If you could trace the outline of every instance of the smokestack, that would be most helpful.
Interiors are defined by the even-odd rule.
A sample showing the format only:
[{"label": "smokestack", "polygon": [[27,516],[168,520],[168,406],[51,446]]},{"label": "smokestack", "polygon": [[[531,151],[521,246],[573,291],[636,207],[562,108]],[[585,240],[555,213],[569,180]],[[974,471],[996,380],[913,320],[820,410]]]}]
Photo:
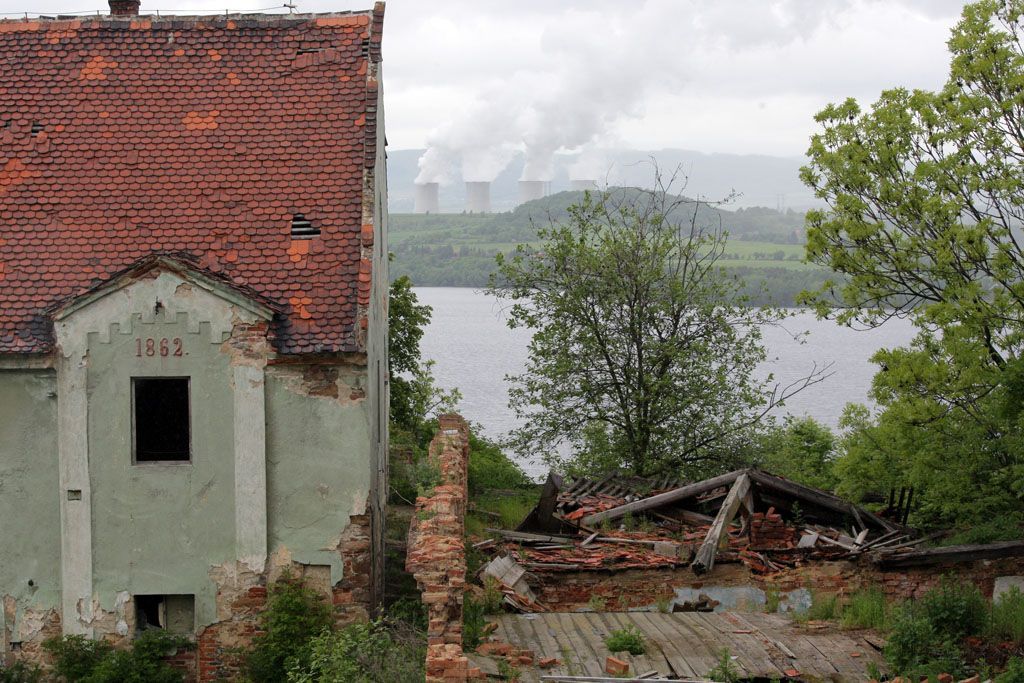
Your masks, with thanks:
[{"label": "smokestack", "polygon": [[419,183],[415,184],[414,213],[431,214],[435,214],[439,213],[439,184],[435,182],[428,183]]},{"label": "smokestack", "polygon": [[570,187],[572,191],[584,191],[588,190],[593,191],[597,189],[597,184],[595,180],[589,179],[580,179],[576,180],[570,180]]},{"label": "smokestack", "polygon": [[489,213],[491,209],[490,204],[490,182],[472,182],[468,181],[465,183],[466,193],[466,210],[475,213]]},{"label": "smokestack", "polygon": [[109,0],[110,16],[138,16],[140,7],[141,0]]},{"label": "smokestack", "polygon": [[543,198],[549,194],[549,182],[545,181],[527,180],[519,180],[519,202],[523,203],[534,200]]}]

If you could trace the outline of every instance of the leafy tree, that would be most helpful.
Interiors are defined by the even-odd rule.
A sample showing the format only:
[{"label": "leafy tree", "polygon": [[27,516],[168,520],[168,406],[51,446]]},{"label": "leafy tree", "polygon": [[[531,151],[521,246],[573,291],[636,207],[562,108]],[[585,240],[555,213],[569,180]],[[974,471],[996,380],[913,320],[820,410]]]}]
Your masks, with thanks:
[{"label": "leafy tree", "polygon": [[488,289],[491,294],[511,301],[509,325],[533,329],[526,374],[515,377],[509,403],[524,423],[513,435],[515,449],[523,454],[556,453],[560,444],[568,443],[587,467],[621,466],[642,474],[682,469],[689,473],[723,467],[749,439],[749,431],[770,409],[795,390],[821,377],[814,374],[793,387],[771,390],[752,373],[765,356],[761,343],[761,326],[778,321],[783,314],[778,309],[746,307],[738,281],[725,275],[717,263],[726,243],[722,229],[700,223],[702,203],[676,198],[664,191],[586,193],[581,204],[570,207],[564,220],[537,230],[538,247],[519,245],[511,256],[498,256],[499,274]]},{"label": "leafy tree", "polygon": [[826,490],[833,490],[837,482],[833,469],[835,453],[837,445],[835,436],[828,428],[809,417],[799,418],[787,417],[784,424],[778,428],[767,430],[761,445],[760,465],[770,472],[804,484]]},{"label": "leafy tree", "polygon": [[451,407],[459,400],[458,391],[442,392],[436,387],[432,373],[433,361],[423,361],[421,357],[420,344],[426,326],[430,321],[432,310],[430,306],[421,304],[412,289],[413,283],[407,276],[396,278],[391,286],[389,296],[389,338],[390,398],[391,422],[401,429],[416,432],[421,429],[428,415],[437,410]]},{"label": "leafy tree", "polygon": [[[922,494],[923,521],[938,523],[960,515],[1023,514],[1024,460],[1021,456],[1024,385],[1020,354],[1024,340],[1024,258],[1021,241],[1024,204],[1024,56],[1021,40],[1022,0],[985,0],[966,6],[948,44],[953,56],[948,83],[938,92],[889,90],[866,112],[853,100],[827,107],[816,117],[824,130],[813,137],[803,179],[830,208],[808,214],[808,259],[846,276],[843,284],[829,283],[806,297],[823,315],[834,313],[839,322],[875,326],[893,317],[910,317],[920,331],[909,347],[879,352],[873,359],[881,366],[872,391],[883,410],[876,423],[861,419],[841,469],[845,488],[859,488],[886,461],[904,484],[914,484]],[[841,309],[830,311],[831,296],[841,299]]]}]

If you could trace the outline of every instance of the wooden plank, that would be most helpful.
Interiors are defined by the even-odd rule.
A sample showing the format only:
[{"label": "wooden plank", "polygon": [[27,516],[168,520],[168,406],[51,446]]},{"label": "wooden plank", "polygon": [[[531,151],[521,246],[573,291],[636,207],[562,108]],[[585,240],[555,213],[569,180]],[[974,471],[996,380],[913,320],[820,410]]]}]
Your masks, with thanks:
[{"label": "wooden plank", "polygon": [[[645,627],[644,632],[656,637],[657,641],[677,676],[698,676],[711,670],[715,666],[707,667],[711,660],[706,653],[707,649],[698,642],[694,643],[677,629],[671,614],[665,614],[658,612],[644,612],[640,617],[640,621]],[[683,674],[688,670],[692,674]]]},{"label": "wooden plank", "polygon": [[[530,615],[538,618],[528,618],[524,615],[514,615],[513,618],[517,620],[523,631],[527,631],[526,635],[530,642],[530,649],[534,650],[537,660],[544,658],[552,657],[562,661],[562,656],[557,643],[549,636],[549,628],[545,619],[545,615]],[[551,671],[563,673],[564,666],[559,666]]]},{"label": "wooden plank", "polygon": [[559,641],[569,645],[578,663],[578,668],[588,675],[600,675],[604,673],[604,660],[598,661],[598,655],[578,633],[568,613],[556,613],[557,619],[560,626]]},{"label": "wooden plank", "polygon": [[[723,643],[702,624],[692,616],[697,612],[681,612],[673,614],[664,614],[671,617],[677,631],[687,634],[688,643],[695,643],[701,648],[701,665],[706,668],[696,673],[702,676],[707,676],[709,672],[718,665],[718,659],[723,647],[727,647],[727,643]],[[740,667],[743,672],[747,671]]]},{"label": "wooden plank", "polygon": [[[618,613],[604,613],[600,615],[593,614],[588,615],[602,624],[602,630],[608,633],[613,630],[623,629],[631,627],[639,628],[632,618],[633,613]],[[632,655],[628,653],[614,653],[608,652],[613,655],[630,663],[630,672],[635,675],[657,667],[654,664],[655,659],[648,656],[646,652],[641,655]],[[645,635],[645,645],[648,650],[650,646]],[[614,627],[608,630],[608,626]]]},{"label": "wooden plank", "polygon": [[763,487],[774,490],[847,516],[853,516],[853,510],[856,506],[859,514],[876,525],[889,531],[896,530],[898,526],[883,518],[863,508],[858,507],[839,497],[817,489],[799,484],[795,482],[777,477],[756,469],[750,469],[749,477]]},{"label": "wooden plank", "polygon": [[650,623],[645,612],[637,612],[632,615],[634,624],[643,632],[644,638],[649,645],[648,650],[653,650],[650,656],[659,675],[666,676],[676,675],[684,678],[694,676],[693,670],[682,655],[673,648],[672,644],[666,641],[665,636]]},{"label": "wooden plank", "polygon": [[827,680],[838,673],[837,669],[828,662],[815,647],[805,640],[804,636],[794,630],[788,618],[777,615],[770,615],[751,613],[744,615],[746,621],[763,633],[772,634],[772,638],[783,641],[786,645],[796,656],[796,660],[792,662],[792,667],[820,680]]},{"label": "wooden plank", "polygon": [[896,567],[917,566],[948,562],[972,561],[982,559],[997,559],[1007,557],[1024,556],[1024,539],[997,543],[950,546],[929,549],[915,550],[889,554],[881,551],[871,559],[881,567]]},{"label": "wooden plank", "polygon": [[748,624],[735,624],[719,614],[694,613],[694,617],[701,621],[710,629],[714,629],[721,633],[724,641],[728,642],[732,653],[738,656],[744,663],[744,667],[758,677],[771,678],[783,678],[784,674],[771,659],[769,654],[758,640],[753,633],[739,633],[735,631],[748,630],[753,631]]},{"label": "wooden plank", "polygon": [[751,480],[744,472],[737,477],[717,514],[714,522],[710,528],[691,565],[694,572],[698,574],[710,572],[713,568],[719,547],[723,538],[728,532],[728,528],[744,499],[750,491]]},{"label": "wooden plank", "polygon": [[588,526],[607,520],[616,519],[628,513],[632,513],[659,507],[674,502],[689,498],[725,485],[730,485],[747,470],[738,470],[714,478],[688,485],[666,492],[628,503],[621,506],[587,516],[583,518],[582,523]]},{"label": "wooden plank", "polygon": [[792,667],[792,660],[796,659],[795,654],[777,638],[777,629],[770,629],[771,637],[749,619],[744,618],[748,613],[731,612],[722,614],[722,618],[742,630],[750,631],[749,637],[758,643],[760,648],[774,667],[782,674],[787,669]]}]

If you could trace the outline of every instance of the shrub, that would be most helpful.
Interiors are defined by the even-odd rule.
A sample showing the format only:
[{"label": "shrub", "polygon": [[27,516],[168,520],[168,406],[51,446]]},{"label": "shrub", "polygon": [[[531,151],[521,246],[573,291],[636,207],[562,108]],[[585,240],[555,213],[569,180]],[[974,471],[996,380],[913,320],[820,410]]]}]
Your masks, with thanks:
[{"label": "shrub", "polygon": [[1024,643],[1024,594],[1016,587],[1011,587],[1009,591],[1005,592],[993,603],[990,621],[986,634],[995,639],[1011,641],[1015,643]]},{"label": "shrub", "polygon": [[1024,683],[1024,658],[1018,657],[1013,657],[1008,662],[1006,670],[995,678],[995,683]]},{"label": "shrub", "polygon": [[804,612],[794,614],[794,618],[799,621],[807,621],[814,620],[818,621],[831,620],[836,618],[838,614],[838,597],[834,594],[822,594],[816,593],[812,595],[812,601],[810,607]]},{"label": "shrub", "polygon": [[44,641],[43,648],[54,660],[54,672],[58,677],[62,677],[69,683],[75,683],[85,680],[102,660],[113,652],[113,648],[110,643],[102,640],[93,640],[81,635],[71,635],[50,638]]},{"label": "shrub", "polygon": [[287,676],[288,683],[333,683],[343,681],[347,683],[418,683],[424,680],[425,649],[422,642],[414,636],[404,637],[388,630],[380,621],[352,625],[335,632],[326,631],[310,640],[308,661],[303,663],[295,659],[291,661]]},{"label": "shrub", "polygon": [[841,622],[846,628],[862,628],[883,629],[887,627],[889,618],[889,607],[884,592],[877,588],[869,588],[852,593],[842,611]]},{"label": "shrub", "polygon": [[270,586],[267,606],[260,619],[262,632],[255,637],[243,659],[244,671],[254,683],[278,683],[286,679],[289,670],[308,668],[311,654],[310,647],[313,638],[332,628],[333,624],[331,609],[320,594],[306,587],[299,581],[287,576]]},{"label": "shrub", "polygon": [[612,631],[605,639],[605,644],[609,651],[614,652],[626,651],[633,655],[643,655],[646,651],[646,645],[642,634],[635,626],[628,626],[624,628]]},{"label": "shrub", "polygon": [[0,683],[40,683],[42,680],[42,671],[37,665],[30,665],[19,661],[8,667],[0,666]]},{"label": "shrub", "polygon": [[988,620],[989,607],[977,586],[971,583],[962,583],[952,576],[944,576],[938,586],[928,591],[915,605],[937,633],[953,641],[958,641],[968,635],[978,634],[983,631]]},{"label": "shrub", "polygon": [[463,614],[463,639],[464,649],[468,651],[474,650],[482,643],[483,631],[486,622],[484,605],[468,593],[464,595]]},{"label": "shrub", "polygon": [[518,489],[530,487],[532,483],[521,467],[507,456],[498,445],[482,436],[478,436],[473,432],[480,431],[475,429],[470,433],[470,452],[468,466],[468,488],[471,493],[478,493],[492,489]]},{"label": "shrub", "polygon": [[723,648],[719,653],[718,663],[708,673],[708,678],[713,681],[717,681],[720,683],[737,683],[741,678],[741,674],[737,666],[733,663],[731,654],[729,650]]},{"label": "shrub", "polygon": [[182,648],[191,648],[195,645],[185,638],[157,629],[143,631],[135,640],[131,648],[124,650],[116,650],[100,662],[89,676],[85,679],[87,683],[180,683],[184,679],[182,673],[164,661],[164,657]]},{"label": "shrub", "polygon": [[141,633],[126,650],[115,650],[108,642],[91,640],[83,636],[68,636],[61,638],[52,638],[45,641],[43,647],[54,658],[54,672],[69,683],[180,683],[183,679],[182,673],[164,661],[164,657],[181,649],[191,649],[195,645],[186,638],[156,628]]},{"label": "shrub", "polygon": [[884,650],[885,659],[894,671],[913,680],[917,680],[922,676],[935,676],[941,673],[947,673],[960,678],[965,672],[961,652],[953,640],[938,631],[925,613],[921,610],[906,607],[899,612]]}]

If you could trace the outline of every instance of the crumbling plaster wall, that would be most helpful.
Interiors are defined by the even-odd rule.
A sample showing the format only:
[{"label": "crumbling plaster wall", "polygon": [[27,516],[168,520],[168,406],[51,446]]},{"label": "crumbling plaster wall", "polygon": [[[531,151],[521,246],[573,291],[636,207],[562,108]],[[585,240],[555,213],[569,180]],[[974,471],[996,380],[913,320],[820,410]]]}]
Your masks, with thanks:
[{"label": "crumbling plaster wall", "polygon": [[[194,594],[200,681],[237,669],[229,654],[255,633],[269,582],[285,571],[308,578],[335,604],[340,621],[364,617],[372,610],[370,510],[375,467],[366,394],[366,356],[311,359],[274,358],[266,338],[268,313],[231,295],[200,287],[180,272],[150,271],[121,288],[75,308],[58,322],[58,371],[0,372],[0,433],[0,517],[4,529],[31,528],[33,533],[14,534],[0,569],[0,632],[5,650],[11,640],[25,640],[24,655],[36,660],[40,640],[63,630],[123,641],[135,631],[132,594]],[[190,383],[192,459],[188,463],[132,464],[132,377],[189,377]],[[75,592],[62,591],[62,577],[71,576]],[[148,339],[155,339],[155,354],[147,354]],[[62,420],[57,403],[66,406]]]},{"label": "crumbling plaster wall", "polygon": [[42,633],[52,632],[60,597],[60,511],[57,498],[58,470],[54,426],[56,419],[56,378],[53,370],[0,370],[0,537],[4,540],[3,555],[0,559],[0,662],[10,654],[10,643],[32,642]]}]

